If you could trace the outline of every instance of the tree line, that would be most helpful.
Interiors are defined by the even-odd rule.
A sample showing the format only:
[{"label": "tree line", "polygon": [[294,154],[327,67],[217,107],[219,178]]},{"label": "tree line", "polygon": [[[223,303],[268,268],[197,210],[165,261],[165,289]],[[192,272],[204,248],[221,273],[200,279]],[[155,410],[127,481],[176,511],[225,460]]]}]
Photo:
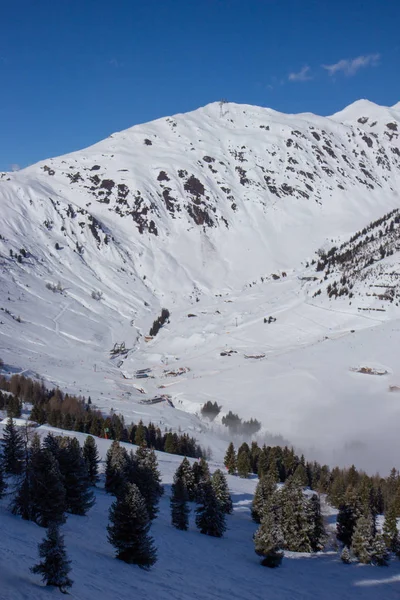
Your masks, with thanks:
[{"label": "tree line", "polygon": [[[304,456],[298,457],[292,448],[259,446],[254,441],[250,448],[247,443],[242,444],[236,453],[233,443],[229,444],[225,456],[224,463],[228,473],[245,478],[251,473],[258,474],[259,478],[252,506],[252,518],[261,525],[254,538],[256,551],[262,557],[262,564],[272,567],[280,565],[284,550],[311,552],[322,549],[326,536],[321,515],[319,493],[326,494],[327,500],[338,509],[336,537],[342,548],[341,557],[343,562],[349,563],[353,558],[364,564],[388,565],[391,552],[400,558],[400,541],[397,520],[400,515],[400,473],[393,468],[388,477],[370,476],[352,466],[348,469],[330,468],[317,462],[306,462]],[[377,516],[383,513],[386,518],[381,533],[377,527]],[[306,487],[318,493],[306,498],[301,490]],[[283,487],[277,488],[283,482]]]},{"label": "tree line", "polygon": [[195,458],[205,456],[205,452],[200,446],[195,439],[187,434],[180,434],[170,431],[161,432],[160,428],[151,423],[144,425],[141,420],[138,424],[132,423],[126,426],[124,416],[111,413],[106,417],[93,405],[90,396],[86,402],[85,397],[79,397],[63,393],[59,388],[47,389],[42,383],[20,375],[13,375],[9,380],[0,375],[0,388],[9,394],[0,393],[0,408],[6,408],[8,417],[20,417],[22,408],[22,402],[32,403],[32,409],[29,418],[40,425],[44,424],[63,429],[85,433],[98,437],[104,437],[138,445],[145,445],[159,451],[183,455]]}]

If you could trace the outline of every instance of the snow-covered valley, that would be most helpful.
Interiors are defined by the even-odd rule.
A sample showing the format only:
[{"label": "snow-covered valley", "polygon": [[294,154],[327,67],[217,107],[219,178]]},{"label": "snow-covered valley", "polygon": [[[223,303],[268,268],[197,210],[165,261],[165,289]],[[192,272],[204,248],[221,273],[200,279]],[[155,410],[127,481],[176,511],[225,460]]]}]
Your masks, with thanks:
[{"label": "snow-covered valley", "polygon": [[[281,436],[320,460],[387,472],[399,456],[400,374],[397,358],[400,322],[398,277],[399,252],[397,215],[400,177],[399,104],[389,109],[361,100],[328,119],[309,114],[287,115],[259,107],[215,103],[190,113],[135,126],[85,150],[43,162],[19,172],[0,174],[0,354],[8,371],[43,377],[52,385],[87,396],[106,413],[112,408],[130,421],[145,420],[191,433],[219,459],[229,437],[220,420],[230,409],[244,419],[257,418],[262,424],[261,435]],[[392,214],[373,229],[374,241],[362,234],[361,260],[356,267],[340,262],[317,271],[318,260],[333,247],[346,243],[357,233],[388,213]],[[208,400],[217,402],[223,409],[212,425],[200,417],[201,406]],[[163,307],[170,311],[170,319],[152,340],[144,339]],[[328,295],[327,287],[345,276],[351,279],[351,293]],[[153,405],[147,402],[166,393],[169,399]],[[137,370],[148,369],[144,377],[137,377]]]}]

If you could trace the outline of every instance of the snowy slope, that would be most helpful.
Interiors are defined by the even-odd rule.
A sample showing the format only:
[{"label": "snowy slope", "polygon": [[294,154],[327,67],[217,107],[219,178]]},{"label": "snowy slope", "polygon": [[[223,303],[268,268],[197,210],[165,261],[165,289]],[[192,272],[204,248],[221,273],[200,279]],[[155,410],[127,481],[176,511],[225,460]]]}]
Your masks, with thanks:
[{"label": "snowy slope", "polygon": [[[235,513],[227,518],[228,530],[223,538],[217,539],[202,535],[196,529],[192,509],[189,532],[181,532],[171,527],[169,504],[170,486],[181,457],[158,453],[159,464],[166,490],[160,504],[160,512],[151,529],[158,551],[158,563],[148,572],[116,560],[112,548],[107,541],[108,509],[114,499],[99,488],[96,493],[96,503],[86,517],[69,516],[63,528],[67,550],[72,561],[71,577],[74,581],[70,597],[82,600],[110,600],[122,600],[133,597],[185,600],[192,598],[198,600],[250,600],[267,597],[273,600],[337,600],[374,600],[379,597],[388,600],[397,600],[400,580],[400,562],[394,560],[388,568],[354,565],[344,566],[335,552],[326,552],[313,555],[287,552],[280,568],[273,571],[260,566],[251,538],[257,527],[251,520],[250,508],[256,483],[255,479],[245,480],[228,475]],[[29,569],[37,560],[37,544],[42,540],[45,530],[10,514],[6,498],[0,504],[0,563],[0,600],[46,599],[50,596],[63,597],[56,589],[51,591],[40,584],[40,577],[30,574]],[[335,516],[333,510],[326,506],[326,519],[328,528],[334,528]],[[103,461],[110,442],[96,439]],[[45,436],[49,428],[42,427],[38,430]],[[82,444],[85,435],[77,434]],[[220,465],[211,463],[211,471]]]},{"label": "snowy slope", "polygon": [[[377,265],[353,277],[357,299],[328,297],[326,286],[344,275],[342,271],[316,272],[317,250],[325,252],[399,206],[400,149],[398,104],[389,109],[361,100],[328,119],[310,114],[285,115],[269,109],[243,105],[214,103],[191,113],[165,118],[120,132],[85,150],[42,162],[19,172],[0,174],[0,355],[11,369],[40,374],[59,387],[91,396],[101,408],[119,410],[129,419],[142,419],[192,432],[209,445],[211,428],[197,417],[205,400],[218,401],[224,414],[230,409],[245,418],[258,417],[266,430],[325,456],[329,460],[362,460],[364,468],[389,468],[395,461],[400,443],[393,431],[400,405],[390,386],[400,385],[400,375],[396,355],[399,311],[397,304],[369,295],[369,285],[392,285],[398,264],[397,236],[391,243],[392,254],[380,260],[377,246]],[[171,320],[152,342],[143,340],[163,306],[171,311]],[[357,374],[350,368],[383,366],[388,374],[379,377]],[[139,402],[167,392],[175,408],[165,402],[149,406]],[[110,349],[124,341],[128,353],[110,358]],[[169,378],[164,371],[184,367],[190,369],[182,375]],[[140,368],[153,369],[147,380],[134,378]],[[378,456],[375,441],[384,437],[388,448]],[[223,349],[237,350],[231,357],[220,357]],[[278,318],[274,323],[264,325],[264,316]],[[220,435],[219,418],[212,428]],[[265,360],[244,357],[265,354]]]}]

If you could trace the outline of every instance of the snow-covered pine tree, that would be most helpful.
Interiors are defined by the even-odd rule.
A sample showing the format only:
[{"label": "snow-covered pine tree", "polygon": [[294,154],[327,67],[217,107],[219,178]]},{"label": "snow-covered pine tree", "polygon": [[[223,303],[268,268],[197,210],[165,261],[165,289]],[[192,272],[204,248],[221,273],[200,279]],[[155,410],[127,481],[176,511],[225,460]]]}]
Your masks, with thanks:
[{"label": "snow-covered pine tree", "polygon": [[257,523],[261,523],[261,518],[264,513],[265,507],[269,500],[271,496],[276,490],[276,484],[274,478],[271,478],[268,474],[261,477],[258,481],[253,499],[251,511],[252,519]]},{"label": "snow-covered pine tree", "polygon": [[371,561],[374,565],[379,566],[389,566],[390,553],[386,545],[383,535],[377,532],[374,539],[372,544],[371,555]]},{"label": "snow-covered pine tree", "polygon": [[222,509],[225,514],[232,514],[233,508],[232,499],[229,490],[226,478],[223,472],[218,468],[213,474],[211,480],[214,491],[218,501]]},{"label": "snow-covered pine tree", "polygon": [[188,497],[186,486],[181,478],[174,478],[174,482],[172,486],[172,493],[170,501],[172,525],[178,529],[186,531],[188,528],[190,510],[187,503]]},{"label": "snow-covered pine tree", "polygon": [[210,480],[206,480],[201,484],[202,490],[201,504],[196,509],[196,525],[201,533],[215,537],[222,537],[226,529],[225,515],[218,501]]},{"label": "snow-covered pine tree", "polygon": [[236,454],[234,446],[232,442],[231,441],[227,449],[224,460],[224,465],[226,468],[228,472],[228,474],[235,475],[237,466],[236,461]]},{"label": "snow-covered pine tree", "polygon": [[98,473],[99,455],[96,443],[94,437],[89,435],[86,439],[84,443],[83,450],[83,456],[86,463],[88,474],[89,481],[92,486],[95,486],[98,480]]},{"label": "snow-covered pine tree", "polygon": [[262,557],[261,565],[273,568],[277,567],[281,564],[284,554],[283,550],[284,544],[284,540],[280,522],[280,517],[281,513],[278,500],[279,496],[275,491],[269,498],[265,506],[260,526],[254,536],[255,552]]},{"label": "snow-covered pine tree", "polygon": [[370,516],[361,515],[357,521],[353,535],[351,548],[352,552],[362,564],[370,564],[372,556],[372,546],[373,542],[372,529],[372,521]]},{"label": "snow-covered pine tree", "polygon": [[192,471],[193,475],[195,495],[196,502],[201,502],[203,493],[203,487],[206,482],[210,483],[211,479],[209,468],[207,461],[202,457],[197,463],[197,461],[193,463]]},{"label": "snow-covered pine tree", "polygon": [[149,535],[149,531],[151,522],[148,515],[144,499],[141,494],[138,488],[135,484],[127,484],[124,494],[119,495],[110,508],[109,517],[110,522],[107,528],[109,542],[113,545],[116,550],[116,556],[118,559],[131,564],[136,564],[141,567],[146,569],[152,566],[156,561],[156,552],[153,540]]},{"label": "snow-covered pine tree", "polygon": [[326,534],[324,526],[319,497],[314,493],[310,498],[306,499],[306,512],[309,522],[309,537],[312,551],[317,552],[322,550],[326,541]]},{"label": "snow-covered pine tree", "polygon": [[149,517],[152,521],[158,514],[158,504],[163,492],[163,487],[161,483],[161,476],[158,469],[158,465],[154,450],[147,449],[143,446],[138,448],[135,455],[131,453],[129,456],[126,469],[126,478],[128,482],[133,483],[137,485],[145,501]]},{"label": "snow-covered pine tree", "polygon": [[293,475],[294,478],[299,481],[300,485],[304,487],[309,485],[309,483],[306,469],[304,465],[300,462],[297,466]]},{"label": "snow-covered pine tree", "polygon": [[59,464],[65,487],[67,512],[78,515],[84,516],[95,503],[95,498],[93,492],[90,487],[87,468],[79,442],[76,438],[68,438],[66,443],[61,448],[59,456]]},{"label": "snow-covered pine tree", "polygon": [[30,569],[33,573],[42,575],[42,581],[48,586],[58,587],[61,592],[65,593],[71,587],[73,582],[68,576],[70,569],[70,561],[68,560],[65,548],[64,539],[60,532],[57,524],[53,523],[49,525],[45,538],[39,545],[39,556],[43,560]]},{"label": "snow-covered pine tree", "polygon": [[175,473],[175,478],[181,478],[187,490],[188,496],[189,501],[194,501],[196,496],[195,491],[195,482],[193,472],[189,461],[186,456],[182,461]]},{"label": "snow-covered pine tree", "polygon": [[385,520],[383,526],[383,534],[386,545],[388,549],[396,554],[400,551],[400,544],[399,533],[397,525],[397,514],[394,503],[391,503],[385,512]]},{"label": "snow-covered pine tree", "polygon": [[125,448],[121,447],[119,442],[115,440],[112,443],[107,453],[106,458],[105,481],[105,488],[106,492],[116,495],[124,486],[126,482],[125,472],[128,459],[128,455]]},{"label": "snow-covered pine tree", "polygon": [[281,501],[282,519],[281,524],[283,535],[285,542],[285,549],[295,552],[311,552],[310,536],[311,532],[310,523],[307,514],[307,501],[303,494],[302,488],[298,480],[291,477],[287,479],[281,493]]},{"label": "snow-covered pine tree", "polygon": [[350,564],[351,562],[351,555],[348,546],[344,546],[341,553],[340,557],[342,562],[345,564]]},{"label": "snow-covered pine tree", "polygon": [[3,432],[3,463],[5,474],[19,475],[22,473],[24,464],[25,452],[25,447],[22,435],[15,424],[13,419],[9,418]]}]

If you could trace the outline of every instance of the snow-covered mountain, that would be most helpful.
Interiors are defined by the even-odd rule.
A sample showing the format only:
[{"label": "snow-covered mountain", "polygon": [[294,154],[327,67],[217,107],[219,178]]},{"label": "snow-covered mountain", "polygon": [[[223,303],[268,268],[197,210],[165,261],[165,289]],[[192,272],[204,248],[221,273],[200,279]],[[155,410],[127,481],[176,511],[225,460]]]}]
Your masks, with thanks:
[{"label": "snow-covered mountain", "polygon": [[[229,410],[261,420],[265,429],[304,445],[359,449],[367,437],[379,439],[385,430],[390,448],[393,415],[399,412],[398,395],[387,390],[400,386],[400,371],[393,356],[398,326],[397,292],[400,159],[400,106],[382,107],[363,100],[326,119],[312,114],[285,115],[266,108],[217,102],[195,111],[130,128],[84,150],[42,162],[16,173],[0,173],[0,336],[2,357],[9,366],[38,373],[63,388],[92,395],[101,408],[113,408],[136,420],[141,417],[200,433],[206,427],[195,415],[206,400],[218,401],[224,414]],[[172,317],[153,340],[144,340],[162,307],[168,308]],[[147,405],[138,403],[167,392],[175,408],[167,404]],[[374,378],[350,370],[365,367],[388,372]],[[145,380],[133,377],[140,368],[152,369]],[[125,343],[126,353],[109,354],[115,344]],[[175,378],[164,372],[186,367]],[[220,355],[224,349],[236,350],[229,357]],[[278,321],[263,323],[271,315]]]}]

